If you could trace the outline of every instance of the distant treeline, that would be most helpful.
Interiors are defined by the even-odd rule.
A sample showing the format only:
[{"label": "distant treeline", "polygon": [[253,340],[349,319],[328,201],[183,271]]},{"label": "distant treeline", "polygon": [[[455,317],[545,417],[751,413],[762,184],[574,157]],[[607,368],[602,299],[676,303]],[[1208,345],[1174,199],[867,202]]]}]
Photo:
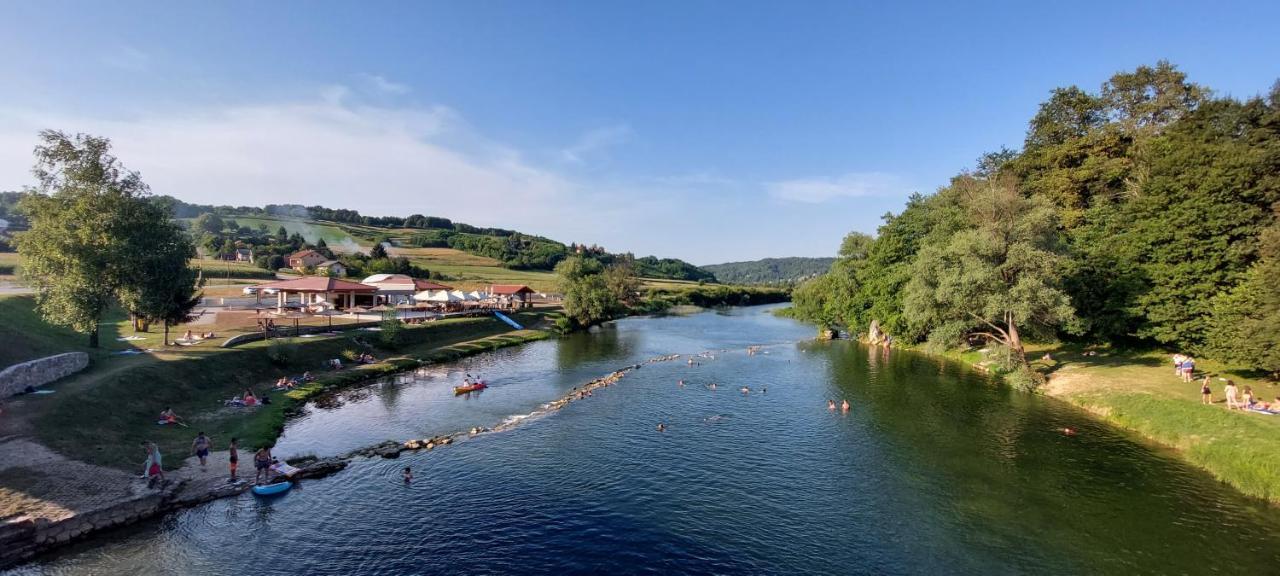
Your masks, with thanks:
[{"label": "distant treeline", "polygon": [[414,231],[406,242],[412,247],[445,247],[495,259],[507,268],[529,270],[550,270],[571,254],[577,253],[599,260],[606,265],[618,259],[630,259],[636,274],[649,278],[712,282],[717,281],[714,275],[682,260],[649,256],[637,258],[630,254],[612,254],[596,246],[569,245],[543,237],[506,229],[478,227],[440,217],[416,214],[405,217],[383,216],[365,216],[354,210],[287,204],[283,205],[269,204],[263,207],[202,205],[189,203],[167,196],[157,196],[152,200],[167,206],[176,218],[196,218],[207,213],[223,217],[246,216],[260,216],[291,219],[326,221],[349,225],[388,229],[386,239],[390,238],[393,229]]},{"label": "distant treeline", "polygon": [[701,285],[684,288],[652,288],[645,290],[642,298],[638,304],[633,307],[635,312],[648,313],[660,312],[675,306],[686,305],[705,307],[740,306],[769,304],[790,301],[790,293],[788,289],[777,287],[710,285]]},{"label": "distant treeline", "polygon": [[702,269],[711,273],[722,283],[733,284],[792,284],[813,278],[828,271],[836,258],[785,257],[783,258],[767,258],[755,261],[735,262],[701,266]]}]

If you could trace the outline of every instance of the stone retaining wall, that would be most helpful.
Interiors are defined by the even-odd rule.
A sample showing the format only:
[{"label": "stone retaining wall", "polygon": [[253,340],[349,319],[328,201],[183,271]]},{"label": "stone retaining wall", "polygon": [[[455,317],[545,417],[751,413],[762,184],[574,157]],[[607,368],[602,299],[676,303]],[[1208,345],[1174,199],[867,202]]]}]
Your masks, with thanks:
[{"label": "stone retaining wall", "polygon": [[38,359],[13,365],[0,372],[0,398],[8,397],[23,391],[28,387],[38,387],[83,370],[88,366],[89,358],[85,352],[71,352]]},{"label": "stone retaining wall", "polygon": [[[90,534],[116,527],[128,525],[172,511],[185,508],[216,499],[237,495],[250,490],[252,483],[228,484],[223,477],[201,481],[186,481],[174,483],[156,491],[144,493],[103,508],[76,514],[60,521],[24,516],[0,519],[0,571],[29,559],[39,553],[65,544]],[[306,464],[293,476],[294,480],[322,477],[345,468],[350,458],[330,458]]]}]

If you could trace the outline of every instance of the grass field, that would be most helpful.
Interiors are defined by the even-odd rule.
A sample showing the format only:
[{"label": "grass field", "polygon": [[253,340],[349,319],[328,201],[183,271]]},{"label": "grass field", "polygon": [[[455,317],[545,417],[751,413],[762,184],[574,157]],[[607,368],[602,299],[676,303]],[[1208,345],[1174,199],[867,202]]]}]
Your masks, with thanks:
[{"label": "grass field", "polygon": [[[74,459],[128,470],[136,466],[138,442],[145,439],[157,440],[165,454],[183,454],[197,427],[224,441],[238,435],[246,447],[274,440],[283,423],[286,408],[306,398],[306,394],[273,395],[275,402],[257,409],[225,408],[221,401],[250,388],[260,395],[269,393],[270,383],[283,375],[297,376],[307,370],[319,375],[322,388],[398,369],[398,363],[383,363],[326,375],[322,363],[349,350],[368,351],[381,359],[389,356],[437,360],[547,336],[535,330],[515,331],[492,317],[449,319],[404,328],[404,345],[393,351],[380,349],[369,332],[353,332],[331,337],[259,341],[228,349],[211,346],[173,348],[136,356],[114,356],[100,352],[90,369],[55,384],[56,394],[28,398],[24,409],[33,420],[35,436],[43,443]],[[194,428],[162,427],[154,423],[159,412],[170,406]],[[541,313],[522,313],[516,320],[531,326],[540,322]],[[61,343],[49,343],[60,352],[75,344],[70,335],[58,334]],[[285,365],[271,359],[269,351],[283,347],[289,358]],[[36,331],[52,332],[47,326]],[[180,457],[168,461],[178,465]],[[12,304],[10,297],[0,303]]]},{"label": "grass field", "polygon": [[345,253],[357,250],[367,253],[372,244],[372,238],[361,239],[344,229],[345,225],[312,221],[305,221],[281,219],[266,217],[231,216],[239,225],[251,228],[257,228],[260,223],[266,225],[272,234],[282,225],[290,234],[297,233],[301,234],[306,241],[313,244],[322,238],[330,249],[337,253]]},{"label": "grass field", "polygon": [[0,281],[16,281],[18,273],[18,262],[19,260],[17,252],[0,252]]},{"label": "grass field", "polygon": [[[1234,380],[1241,390],[1249,385],[1261,400],[1271,401],[1280,395],[1280,385],[1255,374],[1211,361],[1197,359],[1197,380],[1187,384],[1174,375],[1170,355],[1162,352],[1099,349],[1096,356],[1085,356],[1081,348],[1069,346],[1033,347],[1031,354],[1037,357],[1048,351],[1055,360],[1047,370],[1051,376],[1043,392],[1077,405],[1109,421],[1176,450],[1185,458],[1247,494],[1280,503],[1280,460],[1274,457],[1280,450],[1280,417],[1225,409],[1224,378]],[[1200,382],[1205,374],[1210,375],[1214,401],[1212,405],[1201,405]]]}]

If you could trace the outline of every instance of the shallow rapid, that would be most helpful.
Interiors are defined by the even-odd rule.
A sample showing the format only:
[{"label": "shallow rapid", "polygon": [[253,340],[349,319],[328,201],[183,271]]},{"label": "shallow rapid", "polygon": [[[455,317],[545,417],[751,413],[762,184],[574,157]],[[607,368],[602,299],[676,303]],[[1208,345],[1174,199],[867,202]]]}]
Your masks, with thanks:
[{"label": "shallow rapid", "polygon": [[[810,341],[813,328],[772,316],[768,306],[674,317],[626,319],[587,334],[489,353],[457,364],[393,378],[321,400],[287,426],[278,453],[332,455],[388,439],[403,440],[520,420],[518,426],[392,460],[359,460],[335,477],[305,482],[282,497],[266,500],[248,495],[216,502],[81,543],[17,570],[20,574],[211,574],[608,573],[776,574],[1274,574],[1280,570],[1280,512],[1244,497],[1171,456],[1055,400],[1016,393],[963,366],[920,354]],[[589,381],[622,367],[672,353],[701,356],[645,365],[591,396],[537,417],[522,418]],[[490,389],[456,398],[451,389],[468,373],[487,379]],[[828,410],[827,400],[850,402],[850,411]],[[415,470],[412,485],[400,481],[405,465]]]}]

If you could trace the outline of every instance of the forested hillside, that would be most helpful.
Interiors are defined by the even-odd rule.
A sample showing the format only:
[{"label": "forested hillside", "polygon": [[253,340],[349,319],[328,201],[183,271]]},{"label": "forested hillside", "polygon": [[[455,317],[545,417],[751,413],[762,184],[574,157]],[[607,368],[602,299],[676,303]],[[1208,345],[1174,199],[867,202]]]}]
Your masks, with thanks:
[{"label": "forested hillside", "polygon": [[790,284],[806,280],[827,272],[836,258],[785,257],[783,258],[767,258],[755,261],[735,262],[702,266],[701,268],[713,274],[719,282],[734,284]]},{"label": "forested hillside", "polygon": [[846,238],[831,272],[803,285],[794,293],[798,315],[864,332],[873,320],[900,341],[953,345],[979,338],[1006,348],[1015,364],[1025,364],[1021,345],[1024,338],[1068,338],[1096,342],[1145,342],[1197,354],[1206,354],[1275,372],[1280,370],[1280,296],[1277,207],[1280,196],[1280,82],[1267,95],[1243,100],[1214,94],[1165,62],[1112,76],[1097,92],[1073,86],[1053,90],[1029,124],[1022,150],[991,153],[932,195],[914,195],[900,213],[886,217],[875,238],[855,233]]},{"label": "forested hillside", "polygon": [[[263,207],[238,207],[189,204],[168,196],[159,196],[154,201],[164,204],[179,218],[208,219],[215,215],[217,221],[235,224],[235,217],[262,217],[331,224],[370,243],[397,242],[407,247],[430,248],[450,248],[494,259],[509,269],[550,271],[572,252],[584,253],[607,264],[617,259],[630,259],[637,274],[647,278],[715,281],[712,275],[682,260],[649,256],[637,258],[629,254],[614,254],[594,246],[583,252],[577,244],[569,245],[543,237],[506,229],[477,227],[440,217],[415,214],[407,217],[365,216],[354,210],[310,206],[269,204]],[[207,230],[204,245],[212,252],[229,253],[239,245],[267,238],[269,231],[236,226],[234,230]]]}]

